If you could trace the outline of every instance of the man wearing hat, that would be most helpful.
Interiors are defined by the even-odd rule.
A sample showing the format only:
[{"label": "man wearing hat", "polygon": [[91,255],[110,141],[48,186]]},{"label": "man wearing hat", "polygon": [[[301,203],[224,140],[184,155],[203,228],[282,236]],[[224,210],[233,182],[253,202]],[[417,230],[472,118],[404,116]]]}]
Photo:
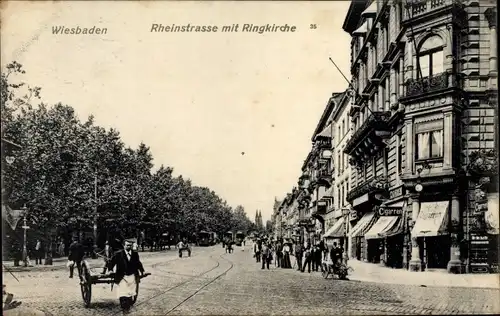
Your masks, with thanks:
[{"label": "man wearing hat", "polygon": [[70,273],[69,278],[73,278],[75,264],[77,268],[80,278],[81,264],[82,262],[84,257],[85,251],[83,245],[79,242],[79,238],[76,234],[74,237],[73,235],[73,240],[69,247],[69,251],[68,260],[74,263],[70,265]]},{"label": "man wearing hat", "polygon": [[117,295],[120,301],[120,304],[124,314],[128,314],[133,304],[133,297],[137,295],[136,290],[136,285],[139,278],[139,274],[144,275],[144,269],[139,257],[138,251],[132,251],[132,247],[135,240],[131,238],[129,239],[125,239],[123,245],[123,249],[115,253],[110,263],[109,269],[111,270],[116,267],[114,282],[117,286]]}]

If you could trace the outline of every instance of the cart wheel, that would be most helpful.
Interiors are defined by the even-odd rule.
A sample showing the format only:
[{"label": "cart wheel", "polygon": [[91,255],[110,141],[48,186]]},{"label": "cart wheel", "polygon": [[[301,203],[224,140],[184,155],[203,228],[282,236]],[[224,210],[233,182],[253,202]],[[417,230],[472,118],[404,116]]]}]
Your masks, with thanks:
[{"label": "cart wheel", "polygon": [[91,299],[91,292],[92,287],[90,273],[86,265],[84,264],[83,263],[81,270],[82,268],[81,278],[82,278],[80,286],[81,286],[82,299],[86,308],[90,307]]}]

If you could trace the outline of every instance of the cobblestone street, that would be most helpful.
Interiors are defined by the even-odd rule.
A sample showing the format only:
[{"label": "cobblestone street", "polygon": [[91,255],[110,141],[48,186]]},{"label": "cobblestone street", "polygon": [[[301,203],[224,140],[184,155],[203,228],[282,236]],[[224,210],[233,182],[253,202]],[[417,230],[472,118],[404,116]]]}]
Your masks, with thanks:
[{"label": "cobblestone street", "polygon": [[[248,245],[245,250],[237,249],[229,255],[219,246],[205,248],[195,247],[191,258],[178,258],[175,251],[168,251],[161,255],[143,254],[143,262],[147,271],[153,274],[142,281],[138,301],[131,313],[136,315],[237,314],[272,314],[277,315],[320,314],[324,315],[341,314],[431,314],[498,313],[500,309],[498,298],[500,291],[491,289],[441,287],[389,284],[323,279],[319,273],[301,273],[294,270],[276,269],[273,264],[270,270],[262,270],[253,258]],[[84,308],[77,279],[69,279],[67,270],[59,269],[53,271],[16,273],[20,283],[4,272],[4,282],[8,288],[24,306],[38,309],[56,315],[121,315],[115,294],[108,285],[95,285],[92,289],[92,303],[90,308]]]}]

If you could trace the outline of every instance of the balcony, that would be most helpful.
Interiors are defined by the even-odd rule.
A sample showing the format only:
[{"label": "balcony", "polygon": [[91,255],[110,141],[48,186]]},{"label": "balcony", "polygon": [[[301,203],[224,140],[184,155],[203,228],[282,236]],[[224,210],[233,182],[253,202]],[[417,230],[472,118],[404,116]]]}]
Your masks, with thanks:
[{"label": "balcony", "polygon": [[317,139],[314,144],[314,147],[318,149],[331,149],[332,145],[331,138],[324,137],[320,137],[322,138]]},{"label": "balcony", "polygon": [[406,90],[405,98],[413,97],[427,94],[445,89],[448,87],[448,73],[444,72],[439,74],[419,79],[410,79],[405,82],[405,86]]},{"label": "balcony", "polygon": [[404,22],[418,18],[426,16],[430,16],[434,13],[438,13],[444,11],[454,6],[454,4],[458,4],[459,1],[455,0],[406,0],[405,8],[403,10]]},{"label": "balcony", "polygon": [[388,190],[389,184],[386,178],[381,177],[379,178],[373,179],[362,184],[354,188],[348,192],[346,197],[347,201],[351,202],[355,199],[365,194],[368,194],[372,196],[376,195],[377,198],[384,197],[388,197]]},{"label": "balcony", "polygon": [[385,111],[383,112],[371,112],[370,116],[366,120],[356,132],[354,133],[346,144],[344,150],[345,153],[353,157],[355,161],[360,161],[364,159],[364,156],[371,156],[384,146],[383,137],[387,136],[390,132],[390,127],[388,123],[391,116],[391,111]]}]

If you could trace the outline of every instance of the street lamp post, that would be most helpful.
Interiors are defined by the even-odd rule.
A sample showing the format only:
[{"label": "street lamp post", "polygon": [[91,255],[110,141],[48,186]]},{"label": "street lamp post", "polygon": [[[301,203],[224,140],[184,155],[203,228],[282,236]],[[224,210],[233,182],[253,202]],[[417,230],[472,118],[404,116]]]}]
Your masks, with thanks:
[{"label": "street lamp post", "polygon": [[27,229],[31,228],[28,226],[27,225],[27,208],[25,205],[22,207],[23,213],[23,225],[22,227],[24,231],[23,234],[23,246],[22,257],[24,264],[25,267],[29,266],[28,265],[28,259],[27,261],[28,256],[27,251]]}]

